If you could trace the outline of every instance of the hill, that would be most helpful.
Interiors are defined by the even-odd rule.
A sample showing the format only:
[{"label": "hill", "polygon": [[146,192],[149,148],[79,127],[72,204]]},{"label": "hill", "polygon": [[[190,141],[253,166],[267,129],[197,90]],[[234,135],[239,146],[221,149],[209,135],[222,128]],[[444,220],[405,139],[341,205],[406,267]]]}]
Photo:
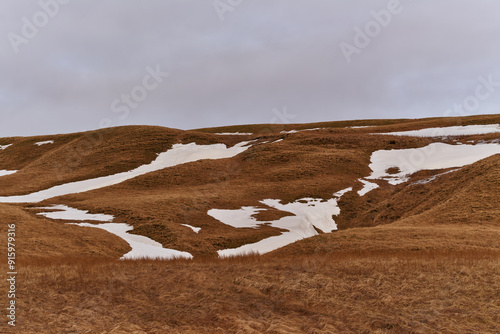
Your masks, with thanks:
[{"label": "hill", "polygon": [[[162,333],[235,332],[247,333],[424,332],[498,332],[500,308],[497,299],[500,249],[500,127],[500,115],[449,118],[350,121],[303,124],[246,125],[186,131],[161,127],[127,126],[66,135],[0,138],[0,224],[6,236],[8,223],[16,225],[19,278],[19,323],[24,333],[45,332],[47,323],[58,332]],[[117,259],[150,252],[154,254],[183,254],[195,259],[167,261]],[[263,255],[220,259],[225,254],[243,254],[246,249]],[[393,133],[426,129],[436,136]],[[488,125],[488,130],[478,134],[472,125]],[[458,129],[466,135],[453,134]]]}]

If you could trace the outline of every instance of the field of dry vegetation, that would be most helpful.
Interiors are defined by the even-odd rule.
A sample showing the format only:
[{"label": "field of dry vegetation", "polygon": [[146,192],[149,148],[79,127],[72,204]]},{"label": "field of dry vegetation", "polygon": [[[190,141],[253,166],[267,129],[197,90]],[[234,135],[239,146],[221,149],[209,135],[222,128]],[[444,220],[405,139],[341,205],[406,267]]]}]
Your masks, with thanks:
[{"label": "field of dry vegetation", "polygon": [[[17,327],[9,328],[4,318],[0,323],[1,333],[500,333],[500,155],[490,157],[424,184],[412,183],[447,170],[418,172],[409,183],[393,186],[378,180],[379,188],[360,198],[356,192],[362,185],[355,180],[369,175],[370,154],[375,150],[421,147],[436,141],[430,138],[375,136],[370,133],[411,130],[426,127],[500,123],[500,115],[444,119],[338,122],[298,125],[252,125],[185,131],[155,127],[122,127],[79,134],[22,138],[0,138],[0,145],[15,144],[0,154],[0,170],[20,170],[14,174],[0,177],[0,196],[24,194],[64,183],[127,171],[149,162],[176,143],[225,144],[231,146],[243,140],[258,139],[253,147],[233,158],[218,160],[204,160],[156,171],[113,186],[83,193],[63,196],[32,204],[0,204],[0,248],[6,249],[7,224],[15,223],[17,238]],[[268,198],[280,198],[286,203],[305,197],[332,198],[332,193],[351,186],[355,188],[338,202],[342,213],[334,218],[340,231],[302,240],[264,255],[222,259],[216,258],[217,250],[236,247],[282,233],[273,227],[235,229],[207,215],[209,209],[235,209],[245,206],[262,206],[259,201]],[[190,252],[195,260],[154,261],[150,260],[125,261],[117,259],[131,249],[121,238],[102,230],[76,226],[39,216],[36,207],[59,204],[116,216],[114,222],[134,225],[134,233],[151,237],[165,247]],[[256,215],[258,220],[273,220],[288,214],[277,210],[269,210]],[[461,142],[499,139],[498,134],[459,137]],[[217,132],[253,132],[254,136],[217,136]],[[33,149],[33,142],[53,139],[55,144]],[[307,128],[325,129],[287,134],[280,131]],[[0,309],[8,303],[6,292],[0,294]],[[180,224],[188,224],[203,228],[199,234]],[[438,141],[455,144],[458,138],[448,137]],[[0,291],[7,291],[7,281],[0,280]],[[6,260],[1,260],[0,271],[6,273]],[[270,144],[259,143],[278,139],[284,141]],[[360,125],[373,125],[369,128],[349,128]]]},{"label": "field of dry vegetation", "polygon": [[500,287],[498,280],[500,273],[499,252],[476,251],[382,252],[353,252],[299,256],[291,256],[286,259],[274,257],[251,257],[226,260],[202,259],[191,261],[118,261],[71,258],[38,261],[25,261],[21,263],[18,331],[24,333],[374,333],[496,333],[500,319]]}]

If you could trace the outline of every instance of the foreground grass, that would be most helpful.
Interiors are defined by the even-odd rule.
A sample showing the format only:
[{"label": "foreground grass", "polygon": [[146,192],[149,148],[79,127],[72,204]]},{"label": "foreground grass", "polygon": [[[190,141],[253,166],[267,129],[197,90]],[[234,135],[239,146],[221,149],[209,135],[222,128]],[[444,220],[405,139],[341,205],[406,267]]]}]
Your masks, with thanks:
[{"label": "foreground grass", "polygon": [[439,251],[348,252],[344,254],[303,256],[284,259],[269,257],[250,257],[222,260],[208,258],[191,261],[122,261],[63,258],[49,260],[25,261],[19,264],[18,289],[18,331],[24,333],[438,333],[497,333],[500,329],[500,258],[498,252],[476,250],[463,252]]}]

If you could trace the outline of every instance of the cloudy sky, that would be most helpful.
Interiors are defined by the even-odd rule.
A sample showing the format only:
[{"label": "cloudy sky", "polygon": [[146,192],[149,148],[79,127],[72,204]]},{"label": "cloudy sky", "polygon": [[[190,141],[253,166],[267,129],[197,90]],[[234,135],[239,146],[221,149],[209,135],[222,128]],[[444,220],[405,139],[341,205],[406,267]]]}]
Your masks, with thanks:
[{"label": "cloudy sky", "polygon": [[376,118],[412,118],[433,116],[499,113],[500,99],[500,2],[492,0],[400,0],[379,1],[375,0],[147,0],[50,0],[24,1],[1,1],[0,7],[0,136],[64,133],[128,124],[159,125],[184,129],[248,123],[299,122]]}]

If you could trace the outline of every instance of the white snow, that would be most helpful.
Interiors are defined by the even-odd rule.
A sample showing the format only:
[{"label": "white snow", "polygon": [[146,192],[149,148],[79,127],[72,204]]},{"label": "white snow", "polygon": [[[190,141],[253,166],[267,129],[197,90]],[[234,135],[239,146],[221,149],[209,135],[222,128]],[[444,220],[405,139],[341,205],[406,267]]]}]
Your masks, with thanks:
[{"label": "white snow", "polygon": [[55,142],[52,140],[48,140],[50,141],[43,141],[35,143],[34,145],[40,146],[48,144],[52,144]]},{"label": "white snow", "polygon": [[441,176],[460,170],[460,168],[456,168],[458,169],[454,169],[435,175],[428,178],[416,181],[410,184],[412,185],[423,184],[427,184],[435,180]]},{"label": "white snow", "polygon": [[220,159],[233,157],[241,153],[249,148],[249,142],[241,142],[232,147],[228,148],[224,144],[202,145],[197,145],[196,143],[184,144],[177,144],[173,145],[172,149],[158,155],[156,159],[148,165],[144,165],[130,171],[102,177],[81,181],[69,183],[57,186],[27,195],[13,196],[4,196],[0,197],[0,203],[28,203],[39,202],[53,197],[89,191],[115,185],[138,176],[166,168],[190,162],[206,159]]},{"label": "white snow", "polygon": [[351,128],[356,129],[363,128],[375,127],[371,125],[369,126],[351,126],[347,128]]},{"label": "white snow", "polygon": [[455,136],[476,135],[494,133],[500,133],[500,124],[490,124],[488,125],[479,125],[457,126],[445,127],[431,128],[427,128],[418,130],[397,132],[383,133],[378,133],[381,135],[408,136],[421,137],[436,137]]},{"label": "white snow", "polygon": [[329,233],[338,228],[331,216],[340,214],[336,199],[332,199],[325,201],[318,199],[304,198],[288,204],[281,204],[279,200],[269,199],[261,201],[261,203],[273,208],[283,211],[289,212],[294,214],[294,216],[287,216],[275,221],[266,221],[258,222],[252,215],[263,209],[251,207],[245,207],[235,210],[223,210],[213,209],[208,211],[208,214],[223,223],[238,228],[254,228],[264,224],[268,224],[273,227],[287,230],[280,235],[267,238],[252,244],[247,244],[237,248],[232,249],[218,250],[219,257],[227,257],[247,254],[252,253],[264,254],[302,239],[318,235],[315,227],[326,233]]},{"label": "white snow", "polygon": [[346,193],[347,193],[353,190],[353,188],[351,187],[344,189],[337,192],[333,194],[333,196],[338,198],[339,199]]},{"label": "white snow", "polygon": [[326,128],[311,128],[313,129],[308,129],[298,130],[301,131],[315,131],[324,129]]},{"label": "white snow", "polygon": [[49,207],[39,207],[33,209],[54,210],[58,210],[51,212],[43,212],[38,214],[52,219],[71,220],[76,220],[87,221],[91,220],[94,221],[98,221],[111,222],[115,217],[111,215],[101,214],[89,214],[87,210],[81,210],[74,208],[69,207],[65,205],[53,205]]},{"label": "white snow", "polygon": [[86,227],[100,228],[118,236],[123,239],[131,246],[132,250],[121,257],[121,259],[137,259],[146,258],[157,259],[192,258],[192,255],[186,252],[163,248],[161,244],[147,237],[128,233],[129,231],[133,230],[133,226],[122,223],[111,223],[114,218],[112,215],[100,214],[88,214],[89,211],[72,208],[65,205],[53,205],[49,207],[34,208],[34,209],[57,210],[53,212],[48,212],[38,213],[38,215],[42,215],[48,218],[55,219],[85,221],[91,220],[96,221],[104,221],[109,223],[100,224],[80,223],[70,223],[68,224]]},{"label": "white snow", "polygon": [[[411,149],[389,150],[382,150],[374,152],[371,157],[371,162],[369,166],[373,173],[366,179],[382,179],[387,180],[390,184],[395,185],[408,181],[408,176],[422,170],[431,170],[461,167],[471,164],[496,154],[500,154],[500,144],[452,145],[442,143],[434,143],[424,147]],[[399,168],[398,173],[392,174],[387,173],[387,170],[393,167]]]},{"label": "white snow", "polygon": [[313,131],[325,129],[326,128],[314,128],[310,129],[306,129],[294,130],[286,131],[282,131],[279,133],[286,134],[290,134],[306,131]]},{"label": "white snow", "polygon": [[202,229],[201,228],[192,226],[187,224],[182,224],[180,225],[185,226],[193,230],[196,233],[200,233],[198,232]]},{"label": "white snow", "polygon": [[17,172],[17,170],[0,170],[0,177],[3,176],[9,175],[13,174]]},{"label": "white snow", "polygon": [[362,189],[357,192],[359,196],[363,196],[369,192],[377,188],[379,188],[379,185],[375,183],[370,182],[362,179],[357,180],[364,184],[364,186]]},{"label": "white snow", "polygon": [[176,250],[163,248],[161,244],[147,237],[128,233],[126,232],[133,230],[133,227],[124,223],[107,223],[101,224],[79,223],[72,223],[77,226],[99,228],[105,230],[122,238],[131,246],[132,250],[121,257],[121,259],[140,259],[144,258],[155,259],[194,258],[190,253],[178,251]]},{"label": "white snow", "polygon": [[6,145],[0,145],[0,150],[4,150],[13,145],[14,144],[10,144]]},{"label": "white snow", "polygon": [[253,216],[264,209],[252,207],[244,207],[234,210],[214,209],[208,210],[208,215],[209,215],[225,224],[232,226],[236,228],[256,228],[263,223],[256,220]]},{"label": "white snow", "polygon": [[283,139],[278,139],[278,140],[271,142],[274,143],[275,143],[283,141]]},{"label": "white snow", "polygon": [[232,133],[214,133],[217,135],[253,135],[253,133],[245,133],[236,132]]}]

